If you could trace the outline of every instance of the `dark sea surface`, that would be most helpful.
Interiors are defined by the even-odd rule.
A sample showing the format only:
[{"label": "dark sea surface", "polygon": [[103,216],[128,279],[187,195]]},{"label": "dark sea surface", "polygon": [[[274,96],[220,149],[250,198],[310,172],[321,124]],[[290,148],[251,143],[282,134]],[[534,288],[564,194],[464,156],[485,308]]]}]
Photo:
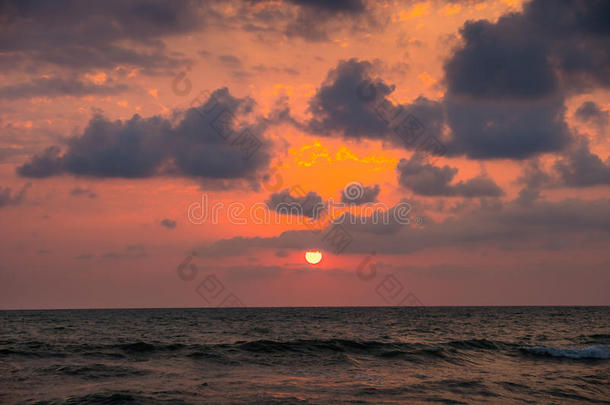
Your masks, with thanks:
[{"label": "dark sea surface", "polygon": [[107,310],[0,311],[0,403],[49,404],[197,404],[322,404],[339,403],[362,404],[431,403],[610,403],[610,307],[443,307],[353,308],[152,309]]}]

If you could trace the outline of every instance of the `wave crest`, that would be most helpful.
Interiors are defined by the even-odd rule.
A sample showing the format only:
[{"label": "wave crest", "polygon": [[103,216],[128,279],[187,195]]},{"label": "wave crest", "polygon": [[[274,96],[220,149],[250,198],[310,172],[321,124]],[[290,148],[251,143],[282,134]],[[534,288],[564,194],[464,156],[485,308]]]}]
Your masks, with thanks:
[{"label": "wave crest", "polygon": [[610,346],[606,345],[591,345],[583,348],[562,348],[542,346],[537,346],[529,348],[525,348],[525,351],[531,354],[542,356],[546,356],[562,358],[579,359],[610,359]]}]

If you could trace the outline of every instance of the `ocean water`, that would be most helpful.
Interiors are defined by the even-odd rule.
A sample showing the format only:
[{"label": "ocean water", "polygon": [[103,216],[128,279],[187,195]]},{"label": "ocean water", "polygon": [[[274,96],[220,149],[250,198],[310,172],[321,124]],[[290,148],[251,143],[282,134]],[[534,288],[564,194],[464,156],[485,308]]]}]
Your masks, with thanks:
[{"label": "ocean water", "polygon": [[49,404],[304,404],[505,403],[610,403],[610,307],[444,307],[352,308],[276,308],[0,311],[0,404]]}]

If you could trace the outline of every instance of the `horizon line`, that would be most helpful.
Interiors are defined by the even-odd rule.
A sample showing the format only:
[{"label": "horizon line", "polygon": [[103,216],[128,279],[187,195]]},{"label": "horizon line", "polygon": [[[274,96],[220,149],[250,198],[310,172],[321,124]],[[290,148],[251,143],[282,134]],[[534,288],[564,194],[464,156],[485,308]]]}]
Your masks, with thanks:
[{"label": "horizon line", "polygon": [[610,308],[610,304],[602,305],[570,304],[556,304],[552,305],[432,305],[410,306],[356,305],[330,305],[308,306],[254,306],[232,307],[136,307],[100,307],[54,308],[13,308],[5,309],[1,308],[0,312],[5,311],[59,311],[80,310],[84,311],[91,310],[172,310],[179,309],[196,310],[200,309],[211,310],[234,309],[303,309],[326,308],[415,308],[419,309],[426,308],[564,308],[568,307],[579,308],[602,308],[606,307]]}]

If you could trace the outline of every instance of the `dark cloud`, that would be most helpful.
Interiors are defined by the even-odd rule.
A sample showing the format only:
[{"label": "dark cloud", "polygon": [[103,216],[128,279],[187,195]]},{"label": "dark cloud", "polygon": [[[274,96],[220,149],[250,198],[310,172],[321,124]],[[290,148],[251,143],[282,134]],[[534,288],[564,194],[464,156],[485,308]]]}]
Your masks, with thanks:
[{"label": "dark cloud", "polygon": [[322,199],[319,195],[312,191],[307,193],[301,192],[296,196],[291,195],[291,190],[285,189],[278,193],[271,194],[266,202],[267,206],[278,213],[287,215],[304,216],[310,218],[317,218],[322,211],[323,205]]},{"label": "dark cloud", "polygon": [[86,253],[85,254],[81,254],[75,257],[74,258],[74,259],[79,260],[89,260],[93,258],[94,256],[92,254]]},{"label": "dark cloud", "polygon": [[86,188],[76,187],[72,189],[71,189],[69,193],[72,196],[86,196],[89,198],[96,198],[97,194],[91,190]]},{"label": "dark cloud", "polygon": [[145,247],[139,244],[134,245],[130,245],[126,246],[124,250],[117,252],[113,251],[105,253],[100,256],[103,259],[121,260],[124,259],[136,259],[148,257],[148,254]]},{"label": "dark cloud", "polygon": [[169,229],[173,229],[176,227],[177,223],[176,221],[169,219],[166,218],[160,221],[160,225]]},{"label": "dark cloud", "polygon": [[232,77],[236,79],[237,80],[245,80],[250,78],[251,76],[252,75],[248,72],[244,70],[235,70],[231,72]]},{"label": "dark cloud", "polygon": [[411,189],[414,193],[425,196],[450,196],[473,197],[498,197],[504,194],[503,190],[491,179],[487,177],[480,176],[464,181],[460,181],[455,184],[450,184],[458,172],[458,168],[453,168],[446,165],[442,167],[436,166],[429,164],[423,155],[416,153],[409,160],[401,159],[397,166],[398,176],[398,181],[401,186]]},{"label": "dark cloud", "polygon": [[445,63],[445,73],[448,92],[445,100],[449,125],[452,130],[453,140],[447,147],[451,154],[463,154],[472,158],[508,158],[523,159],[543,153],[562,150],[569,144],[570,134],[564,119],[565,109],[562,102],[571,92],[582,92],[593,86],[610,86],[610,40],[607,19],[610,12],[610,3],[600,0],[590,2],[535,0],[525,4],[522,13],[511,13],[501,17],[494,23],[487,21],[467,21],[461,29],[463,43]]},{"label": "dark cloud", "polygon": [[543,38],[533,37],[523,30],[525,23],[520,15],[511,14],[500,18],[496,24],[486,21],[467,21],[460,31],[464,42],[463,47],[457,50],[445,65],[446,78],[449,92],[456,95],[465,95],[481,98],[538,98],[554,92],[557,86],[556,75],[547,56],[547,47]]},{"label": "dark cloud", "polygon": [[34,155],[30,161],[25,163],[17,169],[18,174],[25,177],[42,178],[57,175],[63,172],[64,168],[64,164],[62,156],[60,156],[60,148],[57,146],[52,146],[45,149],[42,153]]},{"label": "dark cloud", "polygon": [[[89,123],[81,137],[71,139],[67,152],[60,158],[65,172],[77,175],[100,177],[125,177],[129,178],[148,177],[154,175],[165,157],[164,140],[169,137],[171,129],[169,122],[159,117],[143,118],[135,114],[131,119],[124,122],[119,120],[113,122],[100,115],[96,115]],[[32,160],[33,165],[38,161]]]},{"label": "dark cloud", "polygon": [[9,99],[29,98],[34,97],[83,96],[92,94],[103,95],[114,94],[126,91],[128,86],[121,84],[107,83],[99,84],[84,82],[76,78],[68,79],[57,77],[52,77],[48,78],[41,78],[35,79],[29,82],[0,87],[0,98]]},{"label": "dark cloud", "polygon": [[222,27],[228,30],[232,29],[241,30],[252,34],[258,40],[271,46],[276,46],[279,37],[285,37],[313,42],[330,41],[334,35],[346,31],[352,36],[360,33],[367,34],[372,30],[383,30],[390,18],[386,10],[376,7],[366,7],[370,3],[359,0],[319,1],[289,0],[285,2],[281,2],[266,0],[251,0],[243,2],[239,1],[231,3],[230,13],[225,6],[216,7],[214,3],[208,2],[208,14],[213,17],[214,25]]},{"label": "dark cloud", "polygon": [[609,116],[610,118],[610,112],[602,110],[599,105],[592,101],[584,101],[580,106],[575,112],[575,117],[581,121],[587,123],[592,123],[602,127],[608,126]]},{"label": "dark cloud", "polygon": [[[389,97],[396,86],[387,84],[381,79],[373,77],[373,63],[351,59],[340,61],[336,68],[330,70],[325,80],[309,102],[309,107],[312,117],[302,128],[319,136],[331,136],[336,135],[352,138],[382,139],[413,150],[423,138],[430,136],[442,138],[444,115],[443,104],[420,96],[410,104],[399,104],[392,101]],[[416,135],[411,129],[413,122],[421,127]]]},{"label": "dark cloud", "polygon": [[267,124],[262,121],[252,125],[240,123],[237,119],[251,113],[254,103],[251,99],[239,99],[232,97],[226,88],[216,91],[200,105],[186,110],[181,120],[175,125],[169,120],[159,116],[144,118],[137,115],[126,121],[111,121],[100,115],[93,117],[81,136],[71,139],[64,154],[54,145],[18,168],[18,174],[27,177],[47,177],[63,173],[82,176],[101,177],[143,178],[158,175],[170,175],[216,179],[256,178],[259,170],[269,163],[269,143],[261,136]]},{"label": "dark cloud", "polygon": [[[428,249],[450,248],[484,249],[495,248],[527,251],[532,249],[555,250],[557,245],[582,246],[581,241],[587,241],[592,248],[606,246],[610,238],[610,200],[606,199],[587,201],[575,199],[567,199],[559,202],[534,201],[530,204],[521,204],[515,200],[505,204],[482,204],[480,208],[462,212],[458,217],[450,217],[441,222],[427,221],[424,227],[404,225],[396,232],[370,232],[366,225],[354,225],[349,228],[353,240],[342,254],[360,254],[372,251],[382,254],[407,254]],[[325,236],[332,230],[332,225],[317,234],[307,230],[285,232],[276,237],[256,238],[238,237],[220,240],[201,250],[203,254],[213,254],[215,258],[224,255],[241,255],[253,249],[276,249],[293,250],[320,249],[324,251],[332,250]],[[596,240],[592,246],[590,240]]]},{"label": "dark cloud", "polygon": [[238,68],[242,66],[242,64],[241,60],[237,57],[236,56],[227,54],[228,55],[222,55],[218,57],[218,60],[228,67],[233,68]]},{"label": "dark cloud", "polygon": [[610,15],[610,4],[603,0],[584,1],[570,0],[557,2],[549,0],[534,0],[525,4],[522,13],[513,13],[502,16],[494,23],[487,21],[467,21],[462,28],[461,32],[464,43],[447,62],[445,68],[448,89],[452,94],[488,98],[514,98],[525,99],[545,97],[557,91],[560,85],[565,87],[582,86],[584,82],[605,86],[610,85],[610,40],[607,19]]},{"label": "dark cloud", "polygon": [[205,23],[205,3],[194,0],[188,0],[175,2],[135,0],[112,0],[101,3],[85,3],[75,0],[60,0],[51,2],[31,0],[21,1],[2,1],[0,21],[4,30],[0,39],[0,65],[12,70],[18,65],[30,70],[37,70],[50,65],[70,68],[76,70],[111,69],[120,65],[139,67],[148,72],[171,69],[184,64],[187,60],[168,50],[162,40],[169,36],[184,34],[200,29]]},{"label": "dark cloud", "polygon": [[525,186],[520,190],[518,200],[516,201],[522,204],[528,204],[540,198],[540,190],[552,183],[552,177],[543,167],[539,159],[535,158],[526,162],[522,169],[522,173],[517,180],[517,184],[522,184]]},{"label": "dark cloud", "polygon": [[492,179],[485,176],[478,176],[465,181],[460,181],[451,187],[456,195],[466,197],[499,197],[505,194],[504,192]]},{"label": "dark cloud", "polygon": [[27,190],[30,188],[31,184],[27,183],[22,187],[20,191],[14,193],[10,187],[6,187],[4,188],[0,186],[0,208],[5,206],[12,205],[19,205],[24,201]]},{"label": "dark cloud", "polygon": [[[371,76],[372,64],[367,61],[359,61],[355,58],[345,61],[340,61],[337,67],[329,72],[324,82],[309,102],[309,110],[314,116],[308,124],[310,130],[320,135],[328,136],[335,132],[347,137],[359,138],[363,137],[372,138],[382,138],[388,135],[388,127],[365,97],[359,96],[359,92],[369,94],[373,97],[384,98],[394,90],[394,86],[389,86],[380,80],[372,81]],[[361,87],[370,84],[370,89]]]},{"label": "dark cloud", "polygon": [[298,70],[288,67],[267,66],[262,64],[260,64],[252,67],[252,71],[253,70],[258,73],[265,73],[270,72],[276,74],[280,73],[281,74],[287,74],[297,76],[301,73]]},{"label": "dark cloud", "polygon": [[295,16],[288,19],[285,28],[285,34],[289,37],[298,37],[312,42],[325,41],[329,41],[329,32],[335,30],[339,27],[352,25],[352,30],[356,30],[361,26],[374,27],[379,23],[374,18],[371,13],[366,13],[365,5],[363,1],[359,0],[317,1],[291,0],[291,2],[299,6]]},{"label": "dark cloud", "polygon": [[[378,139],[401,145],[407,149],[418,149],[412,142],[417,137],[434,140],[440,147],[435,154],[463,155],[476,159],[525,159],[545,153],[565,150],[574,138],[565,120],[566,77],[560,77],[542,36],[539,42],[521,34],[519,24],[523,17],[520,13],[502,17],[496,24],[484,21],[466,23],[463,30],[464,45],[458,48],[445,66],[448,91],[443,100],[435,101],[420,96],[409,104],[394,103],[390,97],[396,87],[373,75],[374,63],[353,59],[340,61],[336,67],[330,70],[325,80],[309,102],[309,111],[313,117],[300,128],[317,135]],[[514,54],[521,55],[526,59],[515,58]]]},{"label": "dark cloud", "polygon": [[359,13],[363,12],[365,9],[364,2],[361,0],[339,0],[335,1],[313,0],[288,0],[291,2],[300,6],[310,8],[327,11],[328,12],[336,12]]},{"label": "dark cloud", "polygon": [[545,189],[554,189],[564,187],[574,187],[578,188],[605,185],[610,185],[610,157],[605,162],[597,155],[591,152],[586,138],[581,138],[579,142],[573,145],[555,160],[549,169],[546,169],[538,159],[533,159],[525,163],[516,184],[525,185],[520,193],[524,203],[540,197],[540,192]]},{"label": "dark cloud", "polygon": [[223,179],[230,179],[256,176],[258,171],[268,164],[270,158],[269,151],[270,144],[262,137],[268,122],[261,120],[251,125],[239,122],[238,117],[249,116],[254,106],[254,101],[249,98],[240,99],[232,97],[226,88],[215,91],[212,95],[201,107],[189,109],[175,130],[171,142],[176,168],[179,173],[188,176]]},{"label": "dark cloud", "polygon": [[[419,95],[411,104],[406,104],[398,105],[399,109],[416,118],[423,127],[423,131],[421,135],[424,137],[431,136],[439,140],[444,140],[443,132],[446,119],[445,107],[442,102],[431,100]],[[409,127],[412,123],[408,120],[403,120],[399,118],[392,124],[393,128],[392,141],[409,149],[417,148],[417,141],[414,145],[406,144],[404,127]]]},{"label": "dark cloud", "polygon": [[554,63],[566,87],[580,90],[592,86],[610,86],[610,26],[608,22],[610,15],[610,3],[603,0],[594,0],[583,2],[576,0],[566,0],[558,2],[550,0],[534,0],[524,6],[522,19],[529,23],[536,32],[532,32],[547,41],[549,51],[548,55]]},{"label": "dark cloud", "polygon": [[565,110],[562,99],[546,99],[516,102],[497,100],[492,101],[479,99],[455,97],[450,95],[445,100],[449,125],[452,130],[452,139],[447,146],[448,153],[452,155],[464,155],[476,159],[510,158],[523,159],[547,152],[559,151],[567,146],[572,138],[568,127],[564,120]]},{"label": "dark cloud", "polygon": [[275,256],[280,258],[284,258],[289,256],[289,252],[288,252],[284,250],[279,250],[275,252]]},{"label": "dark cloud", "polygon": [[410,214],[413,208],[411,204],[405,200],[401,201],[388,209],[384,204],[379,203],[364,207],[361,213],[357,215],[345,212],[333,219],[332,223],[326,222],[329,218],[321,215],[323,223],[315,224],[316,232],[309,231],[287,231],[274,238],[264,238],[258,237],[250,238],[238,237],[220,240],[197,251],[198,256],[215,258],[246,253],[259,248],[271,248],[280,249],[278,257],[288,256],[287,250],[306,250],[310,249],[331,250],[328,242],[324,242],[324,233],[328,233],[333,226],[338,226],[346,230],[347,234],[354,233],[373,235],[387,235],[396,234],[404,227],[408,227],[410,222]]},{"label": "dark cloud", "polygon": [[333,223],[340,225],[349,233],[357,232],[371,234],[377,234],[381,235],[388,234],[394,234],[398,232],[405,226],[409,225],[411,218],[410,214],[413,210],[413,205],[404,199],[395,205],[389,208],[384,204],[378,203],[365,206],[361,212],[357,215],[347,212],[334,220]]},{"label": "dark cloud", "polygon": [[368,186],[363,186],[358,183],[355,184],[351,184],[347,186],[342,190],[341,197],[341,201],[348,204],[355,205],[359,205],[376,202],[378,196],[380,192],[380,185]]},{"label": "dark cloud", "polygon": [[555,162],[554,167],[563,183],[564,184],[571,187],[584,187],[600,185],[610,185],[610,157],[604,162],[596,155],[590,152],[588,142],[583,140],[578,146],[571,149],[565,156]]}]

